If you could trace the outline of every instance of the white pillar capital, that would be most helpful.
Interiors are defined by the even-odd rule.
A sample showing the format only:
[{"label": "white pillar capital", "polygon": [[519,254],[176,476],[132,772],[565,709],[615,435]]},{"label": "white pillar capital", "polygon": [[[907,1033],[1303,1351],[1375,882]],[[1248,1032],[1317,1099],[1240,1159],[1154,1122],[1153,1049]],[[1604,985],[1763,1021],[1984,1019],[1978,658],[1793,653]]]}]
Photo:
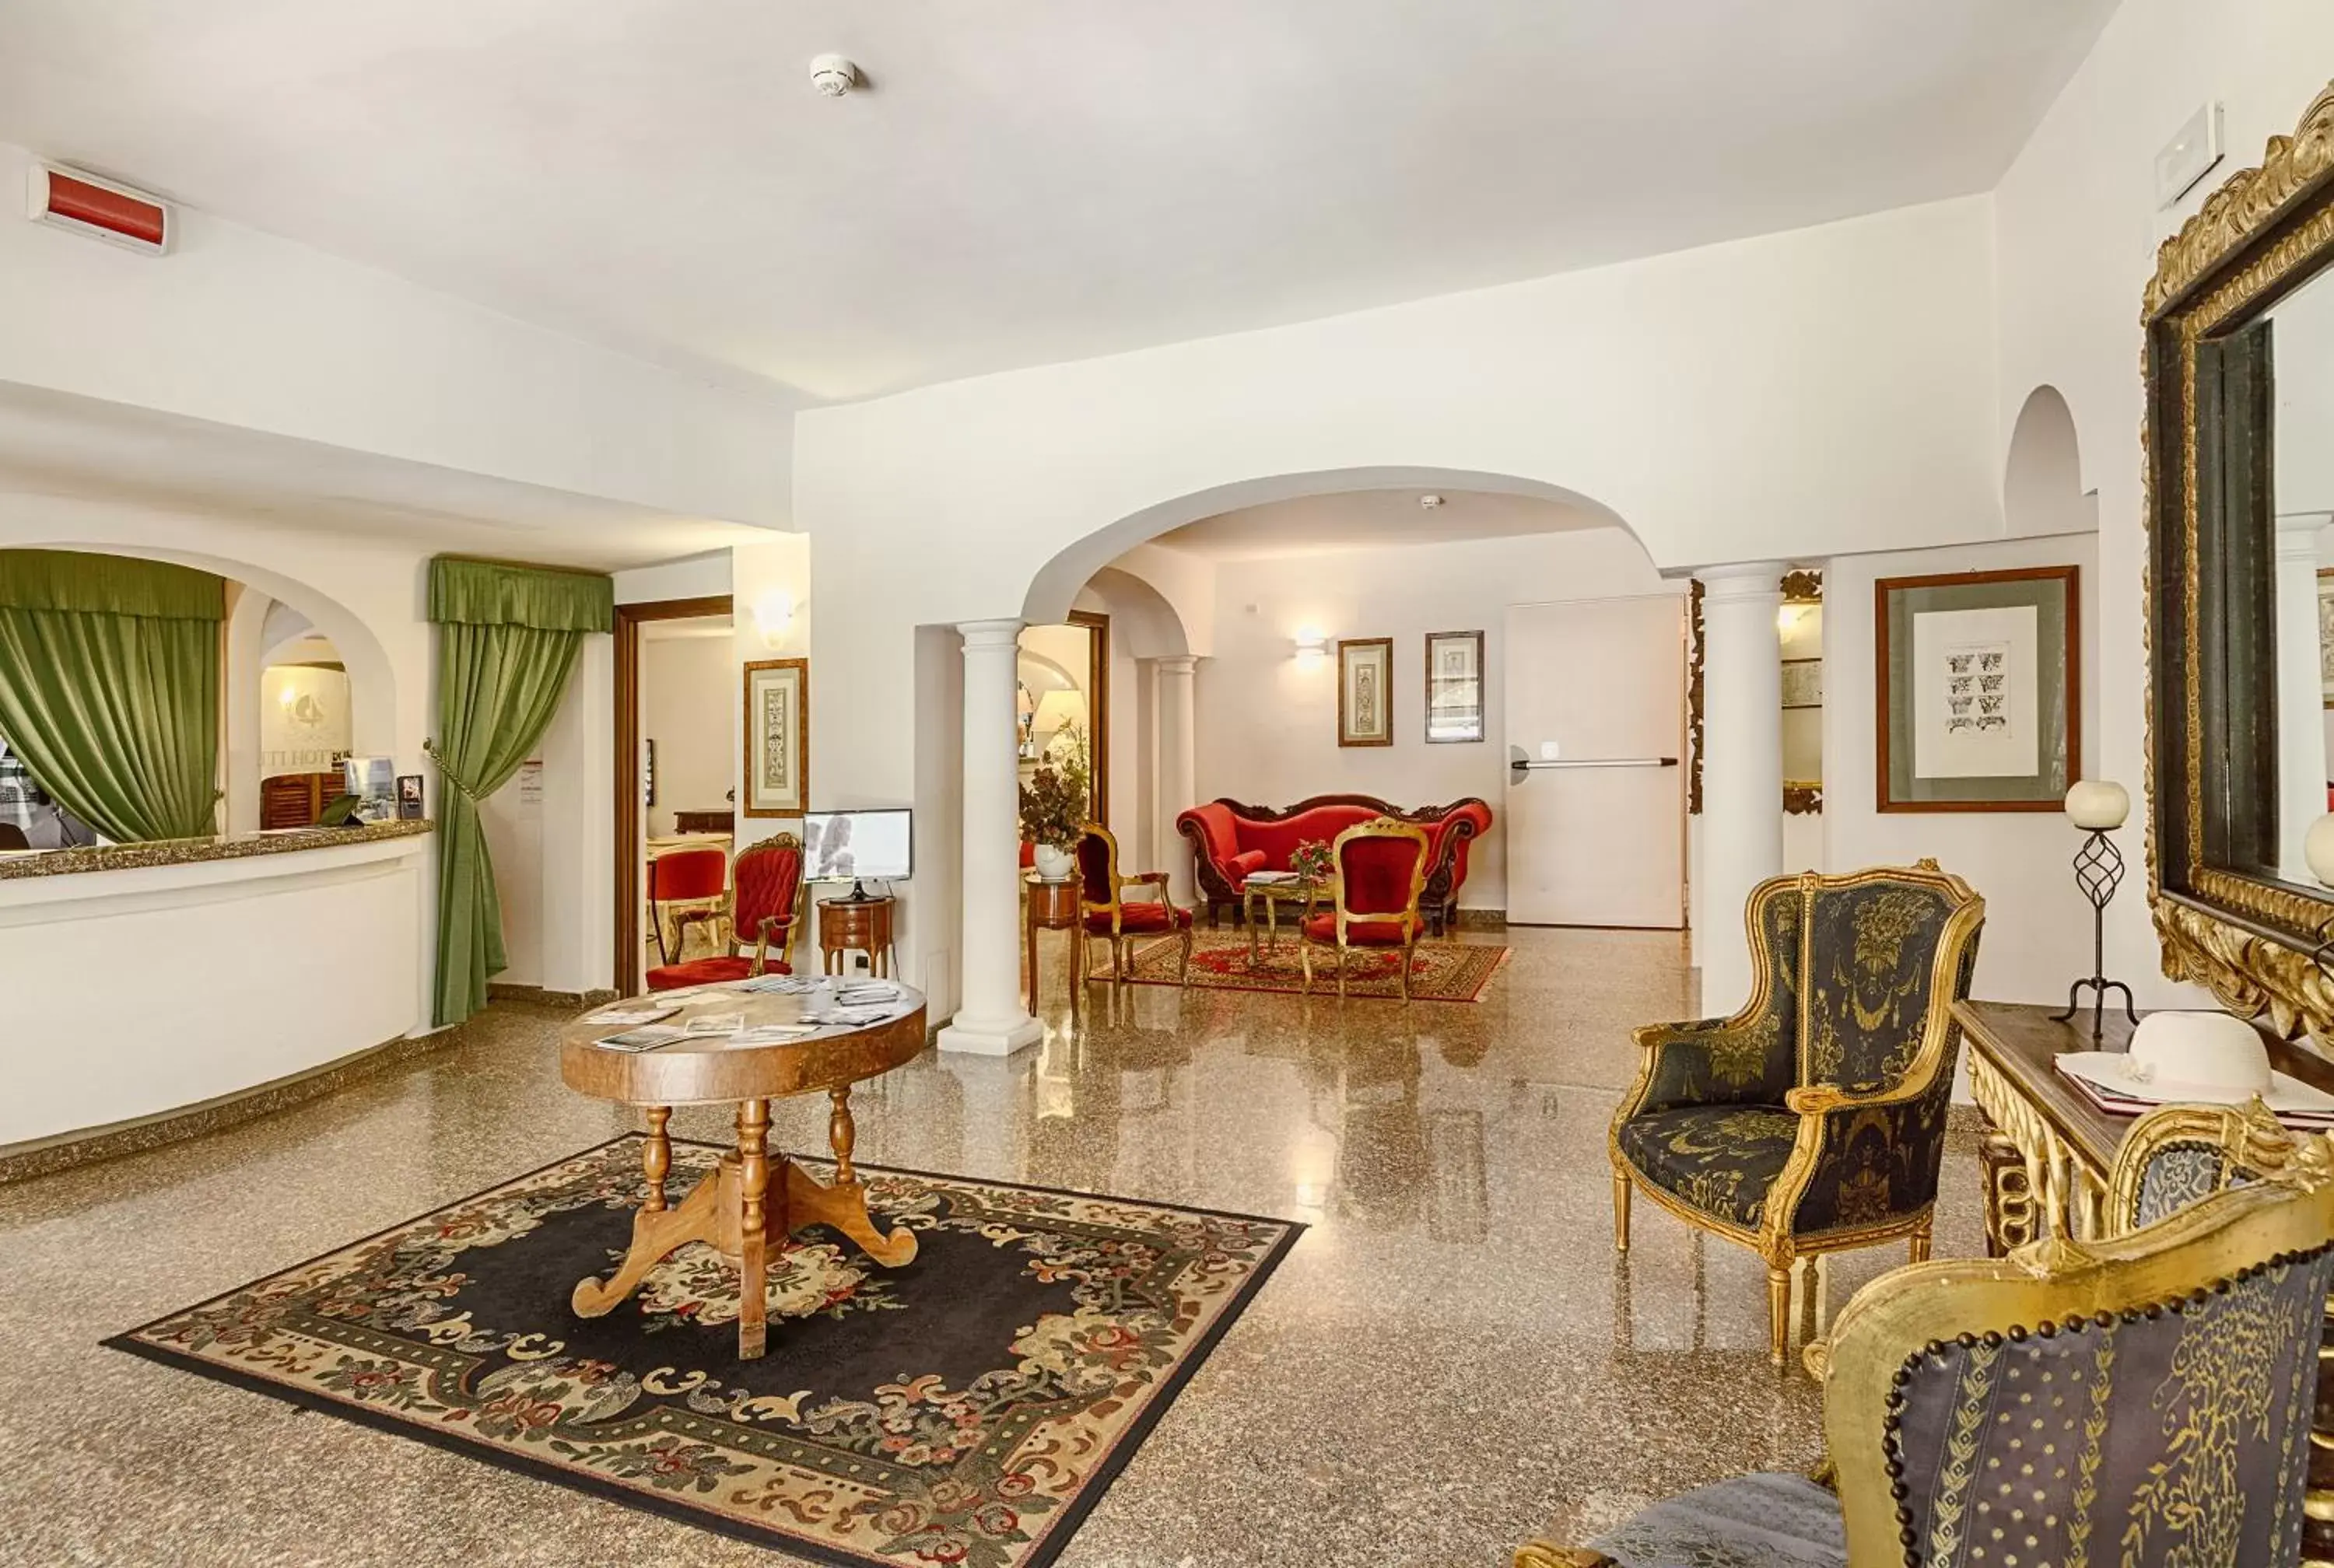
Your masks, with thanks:
[{"label": "white pillar capital", "polygon": [[1780,581],[1786,567],[1775,561],[1728,564],[1705,568],[1693,574],[1704,585],[1704,604],[1760,601],[1780,601],[1781,592]]},{"label": "white pillar capital", "polygon": [[1198,660],[1197,656],[1187,654],[1155,656],[1149,660],[1162,673],[1177,675],[1190,675],[1195,670]]},{"label": "white pillar capital", "polygon": [[956,628],[963,639],[965,652],[969,653],[977,649],[1018,648],[1018,636],[1027,624],[1018,619],[974,620],[958,623]]}]

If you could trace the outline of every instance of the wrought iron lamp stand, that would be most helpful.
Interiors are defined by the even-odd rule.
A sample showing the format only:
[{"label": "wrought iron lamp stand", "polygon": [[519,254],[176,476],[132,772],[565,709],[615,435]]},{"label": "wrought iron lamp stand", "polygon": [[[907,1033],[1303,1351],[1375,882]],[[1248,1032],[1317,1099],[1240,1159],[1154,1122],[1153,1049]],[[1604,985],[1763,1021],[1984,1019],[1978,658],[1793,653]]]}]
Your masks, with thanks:
[{"label": "wrought iron lamp stand", "polygon": [[2095,909],[2095,974],[2070,986],[2069,1008],[2052,1021],[2070,1022],[2079,1011],[2079,998],[2087,987],[2094,994],[2093,1042],[2102,1040],[2104,1012],[2109,991],[2120,993],[2127,1016],[2135,1025],[2138,1021],[2130,989],[2126,984],[2104,976],[2104,912],[2123,878],[2126,864],[2106,830],[2093,829],[2073,861],[2078,884]]}]

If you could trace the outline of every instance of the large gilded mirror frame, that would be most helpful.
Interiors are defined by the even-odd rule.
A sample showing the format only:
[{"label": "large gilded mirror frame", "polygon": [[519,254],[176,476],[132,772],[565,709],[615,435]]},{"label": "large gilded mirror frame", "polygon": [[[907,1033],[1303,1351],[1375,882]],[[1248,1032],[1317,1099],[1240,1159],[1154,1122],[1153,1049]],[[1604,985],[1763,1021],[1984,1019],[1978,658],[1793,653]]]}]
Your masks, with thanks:
[{"label": "large gilded mirror frame", "polygon": [[2267,1018],[2287,1038],[2309,1032],[2334,1041],[2334,976],[2311,957],[2334,930],[2334,896],[2265,868],[2261,844],[2277,835],[2273,804],[2262,809],[2262,778],[2275,775],[2273,706],[2232,674],[2257,662],[2275,611],[2245,517],[2270,505],[2258,486],[2270,438],[2268,421],[2251,426],[2242,394],[2218,379],[2218,345],[2334,261],[2334,85],[2310,103],[2292,136],[2271,138],[2261,166],[2233,174],[2160,249],[2143,309],[2147,407],[2148,894],[2167,976],[2204,983],[2233,1013]]}]

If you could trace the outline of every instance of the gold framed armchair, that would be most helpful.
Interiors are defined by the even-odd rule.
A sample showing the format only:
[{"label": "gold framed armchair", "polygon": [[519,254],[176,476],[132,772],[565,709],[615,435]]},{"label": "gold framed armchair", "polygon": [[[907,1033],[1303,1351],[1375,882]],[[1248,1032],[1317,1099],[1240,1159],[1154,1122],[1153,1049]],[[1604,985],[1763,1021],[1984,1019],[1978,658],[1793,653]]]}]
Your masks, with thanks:
[{"label": "gold framed armchair", "polygon": [[1310,994],[1314,948],[1326,948],[1336,952],[1338,996],[1345,996],[1349,953],[1374,950],[1394,954],[1402,1000],[1409,1004],[1416,945],[1427,924],[1420,908],[1430,861],[1428,835],[1421,826],[1385,816],[1352,825],[1340,832],[1331,845],[1331,909],[1305,914],[1299,928],[1303,992]]},{"label": "gold framed armchair", "polygon": [[[1187,973],[1193,940],[1193,911],[1172,903],[1169,875],[1162,871],[1121,875],[1117,841],[1110,830],[1094,822],[1084,825],[1075,851],[1079,873],[1083,936],[1109,942],[1113,962],[1108,979],[1122,984],[1130,976],[1127,948],[1140,938],[1180,940],[1178,984]],[[1127,900],[1127,890],[1156,887],[1156,900]],[[1080,983],[1098,976],[1081,975]]]},{"label": "gold framed armchair", "polygon": [[1667,1568],[1683,1563],[1830,1568],[1904,1563],[1945,1568],[2073,1563],[2294,1563],[2300,1557],[2320,1324],[2334,1271],[2334,1165],[2321,1139],[2253,1185],[2224,1189],[2129,1236],[2085,1246],[2049,1238],[2004,1259],[1944,1261],[1897,1269],[1861,1291],[1807,1361],[1824,1383],[1824,1425],[1837,1489],[1787,1473],[1744,1476],[1657,1503],[1581,1549],[1535,1541],[1516,1553],[1517,1568]]},{"label": "gold framed armchair", "polygon": [[2219,1191],[2273,1176],[2303,1157],[2304,1140],[2282,1125],[2263,1101],[2257,1098],[2241,1108],[2175,1103],[2148,1112],[2136,1121],[2117,1149],[2100,1229],[2107,1236],[2121,1236],[2158,1221]]},{"label": "gold framed armchair", "polygon": [[1805,1256],[1906,1239],[1913,1262],[1926,1258],[1959,1033],[1949,1009],[1968,994],[1985,905],[1967,883],[1924,861],[1917,868],[1776,877],[1752,890],[1745,916],[1757,979],[1750,1000],[1733,1017],[1638,1028],[1644,1060],[1610,1128],[1617,1249],[1628,1250],[1633,1192],[1680,1218],[1756,1251],[1769,1265],[1771,1360],[1782,1364],[1788,1342],[1791,1269]]}]

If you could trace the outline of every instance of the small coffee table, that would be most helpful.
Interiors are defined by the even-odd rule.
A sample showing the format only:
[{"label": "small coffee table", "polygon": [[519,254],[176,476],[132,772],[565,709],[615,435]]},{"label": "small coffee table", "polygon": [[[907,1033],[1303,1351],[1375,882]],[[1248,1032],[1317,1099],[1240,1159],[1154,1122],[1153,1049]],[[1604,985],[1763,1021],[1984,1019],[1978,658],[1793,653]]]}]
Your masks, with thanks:
[{"label": "small coffee table", "polygon": [[1260,952],[1269,952],[1277,946],[1278,909],[1283,903],[1297,905],[1298,923],[1310,914],[1316,905],[1328,899],[1331,884],[1328,878],[1259,883],[1252,881],[1243,882],[1243,919],[1249,931],[1251,966],[1259,962],[1261,957],[1258,941],[1258,909],[1261,904],[1266,929],[1266,940]]},{"label": "small coffee table", "polygon": [[[593,1044],[621,1028],[584,1015],[562,1031],[561,1073],[568,1086],[586,1095],[646,1109],[650,1130],[641,1158],[647,1185],[630,1249],[611,1278],[587,1277],[575,1285],[570,1304],[582,1318],[605,1315],[632,1294],[657,1263],[688,1242],[706,1242],[737,1263],[740,1272],[739,1359],[765,1354],[767,1257],[798,1228],[825,1224],[884,1267],[900,1267],[916,1256],[917,1238],[907,1229],[878,1230],[851,1159],[856,1135],[849,1106],[851,1085],[907,1063],[927,1048],[926,1009],[922,995],[903,985],[881,1020],[863,1025],[831,1024],[796,1042],[731,1047],[724,1035],[686,1039],[639,1053]],[[665,1183],[672,1164],[667,1125],[674,1104],[737,1102],[737,1144],[676,1207],[668,1207]],[[781,1153],[773,1159],[767,1148],[770,1099],[820,1092],[830,1098],[829,1140],[835,1164],[834,1182],[821,1185]],[[660,1023],[679,1025],[700,1013],[741,1013],[747,1026],[800,1022],[823,996],[747,991],[732,984],[643,998],[680,1003],[681,1011]]]}]

